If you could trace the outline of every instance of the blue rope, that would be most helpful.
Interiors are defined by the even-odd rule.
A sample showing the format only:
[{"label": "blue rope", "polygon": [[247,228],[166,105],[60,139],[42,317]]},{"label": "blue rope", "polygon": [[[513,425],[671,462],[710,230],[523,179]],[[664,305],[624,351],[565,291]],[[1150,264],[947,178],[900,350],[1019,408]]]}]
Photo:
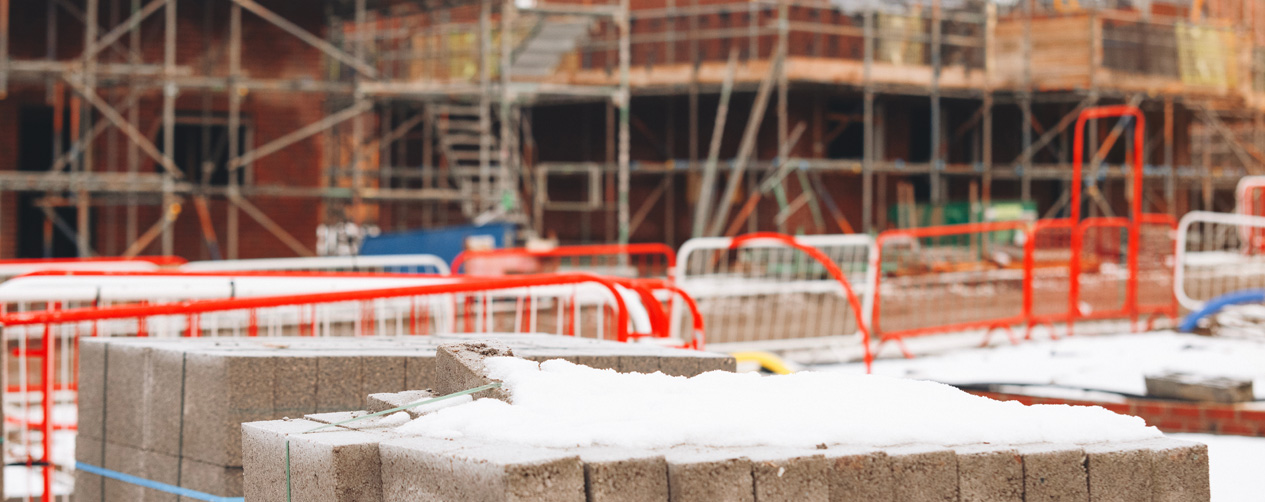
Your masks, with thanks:
[{"label": "blue rope", "polygon": [[197,500],[208,502],[244,502],[244,497],[227,497],[217,496],[185,488],[146,479],[88,464],[81,462],[76,462],[75,467],[80,470],[143,487],[157,490]]}]

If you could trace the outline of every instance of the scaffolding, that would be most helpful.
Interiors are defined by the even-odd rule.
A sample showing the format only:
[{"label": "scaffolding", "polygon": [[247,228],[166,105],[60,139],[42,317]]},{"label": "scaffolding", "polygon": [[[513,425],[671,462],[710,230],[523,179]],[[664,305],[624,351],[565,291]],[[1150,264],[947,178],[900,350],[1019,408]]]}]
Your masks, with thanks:
[{"label": "scaffolding", "polygon": [[[0,97],[19,87],[42,87],[54,109],[53,146],[55,161],[45,174],[0,170],[0,198],[23,192],[45,194],[37,203],[58,232],[73,237],[79,256],[97,255],[88,211],[96,204],[126,205],[126,255],[137,255],[157,240],[164,255],[174,252],[174,224],[186,204],[196,210],[204,241],[214,258],[237,258],[241,212],[301,256],[313,255],[311,247],[250,200],[257,195],[323,202],[328,212],[359,224],[374,217],[381,206],[393,205],[399,211],[442,211],[459,204],[464,219],[521,221],[518,131],[523,107],[540,101],[579,100],[610,102],[626,120],[629,90],[626,77],[608,85],[555,85],[539,81],[540,60],[559,50],[548,43],[560,19],[584,33],[562,32],[561,38],[585,36],[590,26],[601,23],[620,47],[605,57],[627,76],[627,0],[574,3],[493,1],[447,3],[420,11],[414,3],[364,0],[321,2],[329,22],[317,29],[306,28],[254,0],[221,0],[194,4],[204,11],[180,17],[176,0],[61,0],[47,2],[45,57],[37,59],[10,58],[9,1],[0,2]],[[243,16],[254,16],[320,53],[312,72],[324,77],[265,78],[248,76],[242,61],[243,39]],[[243,100],[260,93],[292,93],[310,97],[327,109],[318,119],[257,145],[244,123]],[[256,162],[318,136],[325,142],[320,184],[249,182]],[[183,119],[199,125],[223,125],[225,133],[213,138],[204,126],[199,169],[183,169],[173,157],[175,136]],[[200,13],[204,24],[194,34],[209,42],[215,29],[210,19],[227,7],[226,49],[209,45],[197,59],[176,53],[191,45],[188,24]],[[394,162],[400,141],[424,124],[427,158],[417,167]],[[152,94],[161,94],[160,138],[156,142],[142,129],[137,102]],[[127,139],[127,169],[101,162],[98,150],[118,133]],[[227,200],[225,250],[221,257],[207,199]],[[68,17],[83,25],[83,43],[68,48],[63,40]],[[149,205],[161,207],[159,219],[144,230],[136,208]],[[201,113],[177,109],[178,96],[201,96]],[[142,36],[143,26],[160,17],[161,44]],[[220,173],[208,144],[214,141],[228,154]],[[618,165],[628,166],[627,133],[620,133]],[[51,208],[74,207],[78,217],[69,225]],[[473,13],[473,23],[435,21]],[[227,113],[216,113],[212,102],[227,102]],[[154,172],[143,172],[140,164],[153,161]],[[58,57],[69,50],[78,50],[73,58]]]},{"label": "scaffolding", "polygon": [[[885,2],[803,0],[503,1],[428,3],[362,0],[321,1],[322,22],[294,21],[254,0],[197,2],[198,9],[227,9],[227,35],[217,43],[207,14],[201,32],[209,52],[222,49],[223,65],[183,54],[179,29],[198,16],[178,17],[177,0],[59,0],[46,3],[47,41],[43,58],[10,58],[10,1],[0,0],[0,94],[26,85],[43,88],[60,119],[53,134],[55,159],[48,173],[0,171],[0,200],[34,192],[52,230],[73,236],[79,255],[97,255],[89,209],[99,203],[125,206],[123,254],[139,254],[156,241],[165,255],[174,251],[174,223],[185,206],[193,206],[212,257],[220,254],[208,200],[224,200],[224,258],[240,255],[240,212],[301,256],[313,254],[308,245],[251,198],[282,197],[323,203],[330,223],[388,221],[396,228],[501,220],[521,223],[539,236],[565,230],[568,241],[676,240],[677,234],[712,235],[767,229],[813,232],[877,231],[897,225],[943,222],[943,207],[954,198],[987,207],[999,189],[1026,203],[1039,199],[1042,214],[1066,213],[1072,160],[1070,125],[1081,110],[1097,104],[1129,103],[1150,114],[1144,197],[1150,209],[1175,214],[1216,204],[1214,194],[1265,164],[1265,9],[1245,0],[1210,2],[1193,10],[1186,2],[1153,2],[1143,11],[1126,2],[912,0]],[[317,52],[313,75],[260,77],[243,70],[243,17],[270,25]],[[1122,206],[1106,193],[1129,194],[1128,144],[1116,144],[1129,123],[1120,121],[1108,132],[1090,124],[1088,214],[1110,216]],[[535,111],[577,103],[605,107],[604,145],[577,162],[542,156],[535,142],[546,135],[576,134],[586,125],[542,130]],[[312,95],[325,108],[314,120],[287,133],[257,141],[241,106],[250,95],[267,93]],[[222,124],[228,157],[222,169],[190,169],[172,156],[177,126],[196,114],[196,124]],[[255,163],[319,137],[323,144],[319,184],[254,182]],[[161,95],[160,139],[142,127],[138,102]],[[119,134],[127,140],[126,167],[98,151]],[[889,207],[915,205],[918,198],[930,214],[891,221]],[[84,44],[64,41],[69,18],[82,23]],[[682,199],[693,206],[691,228],[681,228],[675,215]],[[161,43],[142,36],[144,23],[161,23]],[[175,102],[182,96],[202,96],[200,114]],[[155,222],[140,221],[138,206],[161,208]],[[589,231],[594,217],[604,219],[605,240]],[[663,213],[659,230],[639,232],[656,213]],[[75,208],[73,224],[58,216],[60,207]],[[848,135],[859,136],[839,152],[830,151]]]}]

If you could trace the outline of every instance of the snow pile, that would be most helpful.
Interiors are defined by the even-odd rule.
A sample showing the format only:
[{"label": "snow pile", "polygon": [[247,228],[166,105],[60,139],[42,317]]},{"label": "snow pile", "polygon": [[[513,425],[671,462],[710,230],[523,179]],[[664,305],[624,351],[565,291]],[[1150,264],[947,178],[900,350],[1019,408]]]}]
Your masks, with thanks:
[{"label": "snow pile", "polygon": [[[883,359],[875,362],[874,372],[879,375],[923,379],[959,385],[996,383],[1006,384],[1053,385],[1137,395],[1145,395],[1145,375],[1172,372],[1203,376],[1253,380],[1257,399],[1265,399],[1265,345],[1259,341],[1199,336],[1169,332],[1100,336],[1078,336],[1054,341],[1034,342],[1011,346],[961,350],[938,356],[925,356],[910,360]],[[861,371],[859,365],[849,363],[828,368],[852,372]]]},{"label": "snow pile", "polygon": [[941,444],[1062,442],[1085,443],[1158,437],[1160,433],[1137,417],[1118,415],[1101,408],[1054,405],[1026,407],[1016,402],[1001,402],[974,396],[939,383],[827,372],[813,372],[767,377],[749,373],[712,372],[691,378],[597,370],[556,359],[542,363],[513,358],[488,359],[489,375],[503,381],[515,404],[483,399],[423,416],[399,428],[399,432],[441,438],[469,437],[489,441],[548,447],[569,447],[603,445],[630,448],[663,448],[681,445],[713,446],[777,446],[811,448],[822,443],[882,446],[911,443]]}]

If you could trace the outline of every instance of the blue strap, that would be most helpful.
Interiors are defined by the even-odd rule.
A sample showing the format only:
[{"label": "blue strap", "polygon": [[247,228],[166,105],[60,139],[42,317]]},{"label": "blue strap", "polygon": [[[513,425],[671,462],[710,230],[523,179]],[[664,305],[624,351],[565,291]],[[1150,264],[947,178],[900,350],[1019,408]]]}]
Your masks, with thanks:
[{"label": "blue strap", "polygon": [[1249,303],[1256,303],[1265,301],[1265,290],[1257,289],[1251,289],[1237,291],[1219,296],[1209,301],[1199,310],[1189,313],[1179,326],[1179,332],[1192,333],[1198,326],[1198,321],[1202,318],[1213,315],[1228,306]]},{"label": "blue strap", "polygon": [[182,496],[197,500],[209,502],[244,502],[244,497],[225,497],[212,495],[185,488],[146,479],[126,474],[81,462],[76,462],[75,467],[80,470],[136,485]]}]

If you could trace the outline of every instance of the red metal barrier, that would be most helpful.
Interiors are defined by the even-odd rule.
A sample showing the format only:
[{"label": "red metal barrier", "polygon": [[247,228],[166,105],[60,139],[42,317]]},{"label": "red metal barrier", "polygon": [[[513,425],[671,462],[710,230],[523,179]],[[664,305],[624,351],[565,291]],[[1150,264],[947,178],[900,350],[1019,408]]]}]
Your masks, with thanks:
[{"label": "red metal barrier", "polygon": [[[1128,263],[1129,279],[1126,283],[1125,310],[1135,325],[1138,317],[1137,304],[1138,252],[1140,243],[1140,232],[1142,215],[1145,118],[1139,107],[1124,105],[1090,107],[1081,112],[1076,123],[1074,137],[1072,191],[1070,210],[1072,222],[1080,222],[1080,214],[1084,149],[1084,127],[1088,120],[1116,117],[1131,117],[1135,122],[1133,126],[1133,176],[1131,204],[1131,218],[1128,225]],[[1079,307],[1079,282],[1073,272],[1069,298],[1069,310],[1073,316],[1067,324],[1070,335]],[[1076,271],[1080,269],[1081,234],[1073,233],[1071,270]]]},{"label": "red metal barrier", "polygon": [[[752,241],[759,240],[772,240],[801,251],[820,263],[832,277],[842,285],[846,297],[857,321],[857,325],[863,339],[864,360],[867,374],[871,372],[873,356],[870,347],[871,340],[870,331],[864,324],[861,303],[855,294],[846,276],[831,259],[819,250],[813,247],[800,244],[793,236],[771,232],[761,232],[736,236],[730,245],[730,249],[737,249]],[[877,300],[874,313],[877,320]]]},{"label": "red metal barrier", "polygon": [[[485,250],[467,250],[457,255],[452,264],[453,273],[469,273],[468,268],[480,261],[503,260],[517,257],[531,259],[531,263],[522,265],[538,268],[529,272],[565,271],[571,268],[617,276],[624,274],[605,273],[619,267],[632,267],[637,278],[671,278],[676,262],[676,255],[673,249],[662,243],[639,243],[632,244],[561,246],[544,250],[536,250],[525,248],[512,248]],[[512,268],[508,272],[491,274],[475,270],[475,274],[490,275],[499,275],[519,273]]]}]

